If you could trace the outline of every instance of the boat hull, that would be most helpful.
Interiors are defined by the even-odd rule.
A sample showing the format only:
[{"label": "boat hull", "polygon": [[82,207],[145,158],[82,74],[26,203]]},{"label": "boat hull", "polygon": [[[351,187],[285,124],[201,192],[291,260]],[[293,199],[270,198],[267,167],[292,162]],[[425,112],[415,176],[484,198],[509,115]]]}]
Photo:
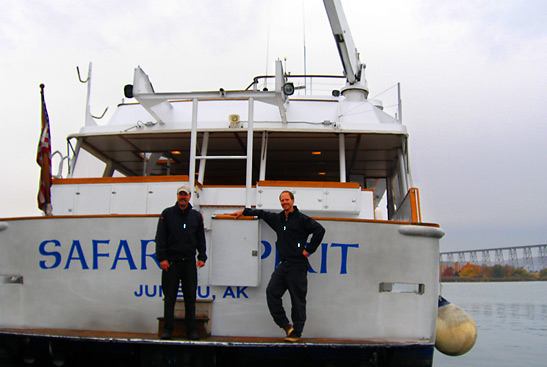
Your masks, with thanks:
[{"label": "boat hull", "polygon": [[315,339],[308,339],[299,343],[286,343],[280,338],[247,338],[213,337],[198,341],[174,340],[159,340],[153,335],[126,333],[83,332],[62,330],[16,329],[0,329],[0,362],[15,363],[23,361],[36,364],[75,365],[84,366],[129,364],[152,365],[227,366],[241,363],[266,366],[359,366],[432,366],[433,346],[423,342],[408,342],[398,346],[362,341]]},{"label": "boat hull", "polygon": [[[0,273],[7,280],[0,285],[0,327],[22,329],[34,328],[158,334],[158,320],[163,311],[159,266],[154,257],[155,247],[154,239],[157,216],[109,216],[4,219],[4,229],[0,233]],[[439,238],[443,233],[438,227],[376,221],[317,218],[327,231],[322,244],[309,260],[311,266],[308,278],[307,320],[303,338],[322,338],[367,341],[368,345],[353,345],[350,349],[388,350],[406,349],[419,354],[428,352],[434,344],[437,309]],[[266,306],[265,289],[276,263],[275,234],[264,222],[255,219],[247,221],[232,221],[223,227],[217,226],[215,220],[206,220],[209,259],[206,266],[198,271],[199,284],[198,299],[212,300],[211,337],[282,337],[282,331],[273,322]],[[250,271],[257,272],[257,286],[233,283],[218,286],[213,267],[219,263],[220,246],[234,246],[241,231],[231,224],[248,222],[250,230],[258,229],[258,266]],[[232,227],[223,234],[224,244],[213,237],[213,231]],[[290,300],[286,294],[283,301],[290,314]],[[244,267],[235,261],[234,267]]]}]

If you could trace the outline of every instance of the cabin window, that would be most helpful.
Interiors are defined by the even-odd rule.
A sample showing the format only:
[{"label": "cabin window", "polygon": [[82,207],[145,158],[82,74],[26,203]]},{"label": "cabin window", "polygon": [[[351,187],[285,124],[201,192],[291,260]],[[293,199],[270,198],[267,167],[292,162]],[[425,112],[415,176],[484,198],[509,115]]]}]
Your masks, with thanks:
[{"label": "cabin window", "polygon": [[394,211],[396,211],[400,204],[402,200],[400,184],[399,175],[397,171],[392,175],[390,182],[391,182],[391,190],[392,200],[394,208]]},{"label": "cabin window", "polygon": [[268,138],[268,147],[266,169],[266,180],[309,181],[340,181],[338,134],[300,134],[296,133],[292,134],[285,133],[269,133]]}]

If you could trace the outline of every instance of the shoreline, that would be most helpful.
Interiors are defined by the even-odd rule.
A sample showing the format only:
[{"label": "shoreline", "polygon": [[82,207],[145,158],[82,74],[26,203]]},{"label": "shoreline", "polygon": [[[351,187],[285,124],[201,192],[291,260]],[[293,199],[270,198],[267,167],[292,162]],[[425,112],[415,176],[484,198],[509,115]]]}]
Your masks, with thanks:
[{"label": "shoreline", "polygon": [[527,278],[518,278],[514,277],[504,278],[462,278],[452,277],[448,278],[440,278],[440,282],[512,282],[535,281],[547,281],[547,278],[537,278],[533,279]]}]

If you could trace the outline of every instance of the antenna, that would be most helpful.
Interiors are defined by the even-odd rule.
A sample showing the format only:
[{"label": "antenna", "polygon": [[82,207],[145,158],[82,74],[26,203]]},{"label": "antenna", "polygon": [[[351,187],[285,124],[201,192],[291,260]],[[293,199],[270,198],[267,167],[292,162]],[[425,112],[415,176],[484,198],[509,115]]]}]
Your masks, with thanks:
[{"label": "antenna", "polygon": [[[267,39],[266,48],[267,46],[266,53],[266,67],[265,74],[267,77],[268,73],[268,69],[269,51],[270,31],[270,22],[268,19],[267,32]],[[267,87],[268,77],[264,78],[264,88],[268,88]]]},{"label": "antenna", "polygon": [[[267,89],[268,79],[268,73],[269,57],[269,53],[270,33],[270,21],[271,17],[268,16],[267,28],[267,32],[266,53],[266,66],[264,82],[264,88]],[[267,13],[268,15],[272,12],[270,12],[271,6],[271,1],[268,1],[267,4],[268,11]],[[258,87],[258,81],[257,83],[256,87]]]},{"label": "antenna", "polygon": [[303,54],[304,60],[304,89],[306,95],[307,93],[307,76],[306,78],[307,72],[306,52],[306,43],[305,24],[305,5],[304,1],[302,1],[303,13],[303,50],[304,56]]}]

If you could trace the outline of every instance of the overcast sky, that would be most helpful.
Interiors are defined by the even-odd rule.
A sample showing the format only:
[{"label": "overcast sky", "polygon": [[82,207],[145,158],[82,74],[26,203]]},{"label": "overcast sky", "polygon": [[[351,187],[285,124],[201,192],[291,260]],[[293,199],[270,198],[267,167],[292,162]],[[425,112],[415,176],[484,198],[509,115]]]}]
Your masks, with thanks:
[{"label": "overcast sky", "polygon": [[[420,189],[423,221],[439,223],[447,235],[441,240],[441,251],[541,244],[547,243],[547,110],[545,106],[547,87],[547,2],[543,0],[422,0],[346,0],[342,2],[361,59],[367,66],[366,74],[372,97],[401,81],[404,122],[410,134],[410,158],[415,187]],[[85,79],[89,62],[93,63],[91,112],[98,116],[109,106],[105,121],[123,97],[123,85],[132,83],[133,69],[139,64],[150,77],[156,91],[244,89],[254,76],[273,72],[274,60],[287,57],[287,71],[296,74],[304,73],[304,39],[308,74],[341,74],[342,70],[322,0],[291,1],[184,1],[180,0],[142,1],[1,0],[0,21],[0,109],[1,115],[0,154],[2,165],[0,200],[0,217],[40,215],[36,202],[39,168],[35,161],[40,129],[40,83],[44,83],[51,128],[53,149],[66,153],[65,136],[79,131],[84,122],[86,86],[77,80],[76,65]]]}]

